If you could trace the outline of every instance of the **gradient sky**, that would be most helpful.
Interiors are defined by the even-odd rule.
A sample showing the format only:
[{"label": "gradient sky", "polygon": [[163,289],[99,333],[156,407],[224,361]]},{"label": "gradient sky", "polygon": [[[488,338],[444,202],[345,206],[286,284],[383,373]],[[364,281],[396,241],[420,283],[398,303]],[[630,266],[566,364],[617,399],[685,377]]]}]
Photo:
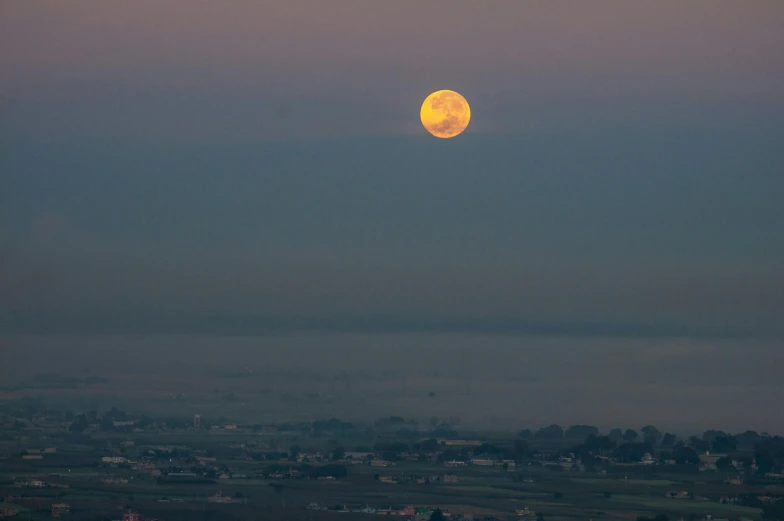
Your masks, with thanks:
[{"label": "gradient sky", "polygon": [[[784,308],[784,3],[780,1],[661,0],[647,3],[622,0],[523,2],[314,0],[210,2],[137,0],[133,2],[4,2],[0,15],[0,332],[192,330],[202,332],[255,332],[284,327],[359,330],[465,330],[638,335],[781,335]],[[456,89],[472,104],[472,122],[465,134],[446,142],[430,137],[420,125],[417,110],[428,93],[441,89]]]}]

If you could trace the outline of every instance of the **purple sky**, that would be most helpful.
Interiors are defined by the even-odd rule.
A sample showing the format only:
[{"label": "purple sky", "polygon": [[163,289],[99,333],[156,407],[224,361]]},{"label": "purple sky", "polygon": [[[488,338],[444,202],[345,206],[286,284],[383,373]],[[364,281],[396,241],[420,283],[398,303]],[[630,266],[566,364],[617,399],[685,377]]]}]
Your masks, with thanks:
[{"label": "purple sky", "polygon": [[[783,1],[564,1],[530,2],[309,0],[221,2],[139,0],[131,2],[42,2],[29,0],[0,6],[0,134],[5,150],[0,181],[0,307],[9,330],[43,330],[77,315],[93,325],[100,315],[131,317],[132,329],[173,316],[220,317],[232,314],[343,317],[351,324],[366,314],[479,320],[540,321],[572,331],[629,324],[667,331],[781,333],[778,317],[784,310],[784,177],[784,30]],[[461,137],[438,144],[428,138],[418,119],[419,106],[429,92],[446,88],[461,92],[473,107],[471,125]]]},{"label": "purple sky", "polygon": [[707,0],[646,2],[604,1],[577,4],[566,1],[534,2],[406,1],[370,3],[359,0],[211,2],[141,0],[133,2],[18,2],[3,6],[0,59],[3,75],[3,96],[12,132],[61,136],[73,134],[163,139],[253,140],[324,136],[336,138],[419,131],[415,110],[427,93],[444,87],[460,91],[471,101],[476,115],[471,132],[513,132],[604,124],[637,126],[651,119],[686,122],[746,121],[769,111],[784,111],[784,37],[780,30],[784,6],[776,0],[748,2]]}]

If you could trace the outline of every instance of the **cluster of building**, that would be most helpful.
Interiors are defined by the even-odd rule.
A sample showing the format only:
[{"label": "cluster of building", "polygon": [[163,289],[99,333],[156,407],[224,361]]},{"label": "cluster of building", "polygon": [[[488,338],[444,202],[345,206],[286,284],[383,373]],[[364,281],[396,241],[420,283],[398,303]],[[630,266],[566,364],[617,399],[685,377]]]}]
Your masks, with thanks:
[{"label": "cluster of building", "polygon": [[[350,508],[343,504],[343,507],[335,511],[342,513],[357,513],[392,516],[400,516],[413,521],[427,521],[435,510],[431,507],[421,507],[407,506],[398,508],[388,507],[377,508],[369,506]],[[465,514],[458,516],[453,514],[448,510],[442,509],[441,511],[445,518],[457,521],[466,521],[473,520],[473,516],[469,514]],[[311,502],[306,508],[310,510],[320,510],[325,511],[330,509],[326,506],[315,502]]]},{"label": "cluster of building", "polygon": [[106,478],[101,481],[105,484],[126,484],[130,481],[128,479],[119,477],[109,477],[111,478]]},{"label": "cluster of building", "polygon": [[709,501],[709,498],[704,496],[696,495],[690,492],[684,491],[668,491],[664,496],[673,499],[681,499],[699,501]]},{"label": "cluster of building", "polygon": [[414,475],[410,476],[381,476],[378,478],[381,483],[392,484],[400,484],[404,483],[415,484],[427,484],[440,482],[447,483],[458,483],[458,476],[448,474],[441,476],[436,475],[434,476],[418,476]]},{"label": "cluster of building", "polygon": [[[55,518],[59,518],[63,515],[70,513],[70,505],[66,503],[55,503],[51,505],[51,515]],[[19,515],[20,510],[17,506],[0,505],[0,518],[13,517]]]},{"label": "cluster of building", "polygon": [[536,512],[528,507],[527,506],[522,509],[518,509],[514,512],[518,517],[531,518],[535,518],[536,516]]},{"label": "cluster of building", "polygon": [[70,505],[66,503],[56,503],[51,505],[51,511],[52,517],[58,518],[65,514],[70,514]]},{"label": "cluster of building", "polygon": [[114,465],[124,464],[128,464],[132,463],[130,460],[124,457],[114,456],[106,456],[101,459],[102,463]]},{"label": "cluster of building", "polygon": [[220,490],[216,494],[207,498],[207,501],[211,503],[238,503],[241,501],[230,496],[224,496]]},{"label": "cluster of building", "polygon": [[298,470],[289,468],[288,470],[281,470],[268,475],[267,477],[270,479],[298,479],[302,477],[302,473]]},{"label": "cluster of building", "polygon": [[18,480],[14,481],[14,486],[19,487],[39,488],[43,488],[47,486],[47,483],[42,480],[38,479],[27,479],[25,480]]},{"label": "cluster of building", "polygon": [[[331,510],[341,513],[356,513],[376,515],[401,517],[408,521],[428,521],[436,508],[427,506],[418,507],[414,506],[394,507],[380,507],[378,508],[367,505],[363,507],[348,507],[344,504],[341,508],[332,509],[322,504],[315,502],[311,502],[306,508],[310,510],[324,511]],[[465,512],[459,514],[451,512],[447,509],[439,509],[445,519],[449,519],[455,521],[473,521],[480,518],[469,512]],[[536,512],[526,507],[515,511],[515,515],[522,518],[536,518]]]},{"label": "cluster of building", "polygon": [[509,470],[514,470],[516,467],[516,463],[514,460],[504,459],[498,459],[482,458],[476,457],[478,458],[472,458],[466,461],[460,460],[452,460],[444,462],[445,466],[453,468],[465,467],[471,465],[485,467],[495,467],[493,466],[503,467]]}]

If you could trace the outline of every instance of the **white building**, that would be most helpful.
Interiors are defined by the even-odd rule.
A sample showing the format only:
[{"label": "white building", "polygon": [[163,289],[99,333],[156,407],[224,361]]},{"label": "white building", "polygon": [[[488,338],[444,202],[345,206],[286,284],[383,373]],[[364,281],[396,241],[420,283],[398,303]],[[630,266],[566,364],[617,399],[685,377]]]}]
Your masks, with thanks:
[{"label": "white building", "polygon": [[107,456],[102,458],[102,462],[107,463],[115,464],[128,463],[129,461],[127,458],[114,456]]},{"label": "white building", "polygon": [[489,459],[483,459],[475,458],[471,459],[471,465],[482,466],[492,466],[494,465],[494,461]]}]

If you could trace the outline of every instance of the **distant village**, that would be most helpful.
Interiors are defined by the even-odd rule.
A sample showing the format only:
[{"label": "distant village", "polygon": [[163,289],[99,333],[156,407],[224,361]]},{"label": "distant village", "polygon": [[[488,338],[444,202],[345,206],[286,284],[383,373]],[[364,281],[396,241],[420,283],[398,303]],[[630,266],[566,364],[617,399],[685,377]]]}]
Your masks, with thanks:
[{"label": "distant village", "polygon": [[[718,431],[706,431],[701,437],[693,436],[682,440],[648,425],[637,431],[616,429],[603,435],[594,427],[578,425],[564,429],[554,424],[535,431],[520,431],[503,443],[481,437],[458,436],[453,419],[422,425],[396,417],[377,419],[372,426],[379,440],[371,447],[312,449],[295,444],[281,445],[293,434],[304,440],[315,440],[357,428],[336,418],[296,424],[245,425],[228,422],[207,422],[198,414],[189,421],[154,420],[145,416],[133,417],[115,408],[105,413],[68,414],[4,415],[0,422],[6,440],[16,440],[17,446],[0,454],[2,460],[42,465],[61,456],[59,446],[46,444],[46,440],[75,434],[84,437],[96,446],[90,474],[82,463],[76,473],[69,469],[40,476],[20,475],[12,478],[13,487],[21,493],[8,493],[0,507],[0,517],[16,517],[30,489],[68,489],[70,480],[86,473],[100,479],[101,486],[120,487],[142,482],[165,485],[194,483],[215,485],[211,495],[204,495],[202,502],[213,505],[246,503],[249,497],[224,492],[244,479],[267,483],[289,480],[337,481],[346,479],[359,466],[378,484],[386,486],[461,486],[465,472],[502,473],[513,483],[536,485],[538,472],[604,476],[635,472],[643,468],[690,467],[702,474],[719,475],[723,484],[742,488],[748,480],[784,485],[784,438],[749,431],[734,435]],[[399,516],[420,521],[436,517],[467,521],[476,518],[473,512],[455,512],[437,505],[345,505],[310,501],[305,508],[309,510]],[[780,499],[770,495],[726,494],[714,498],[673,487],[660,495],[670,500],[738,505],[776,505]],[[209,441],[205,446],[149,443],[150,438],[162,440],[172,432],[195,433]],[[66,518],[73,508],[67,501],[51,501],[51,517]],[[508,514],[521,518],[540,519],[534,508],[523,505]],[[144,520],[143,514],[131,511],[124,514],[123,521]],[[157,503],[185,502],[184,498],[161,496]]]}]

